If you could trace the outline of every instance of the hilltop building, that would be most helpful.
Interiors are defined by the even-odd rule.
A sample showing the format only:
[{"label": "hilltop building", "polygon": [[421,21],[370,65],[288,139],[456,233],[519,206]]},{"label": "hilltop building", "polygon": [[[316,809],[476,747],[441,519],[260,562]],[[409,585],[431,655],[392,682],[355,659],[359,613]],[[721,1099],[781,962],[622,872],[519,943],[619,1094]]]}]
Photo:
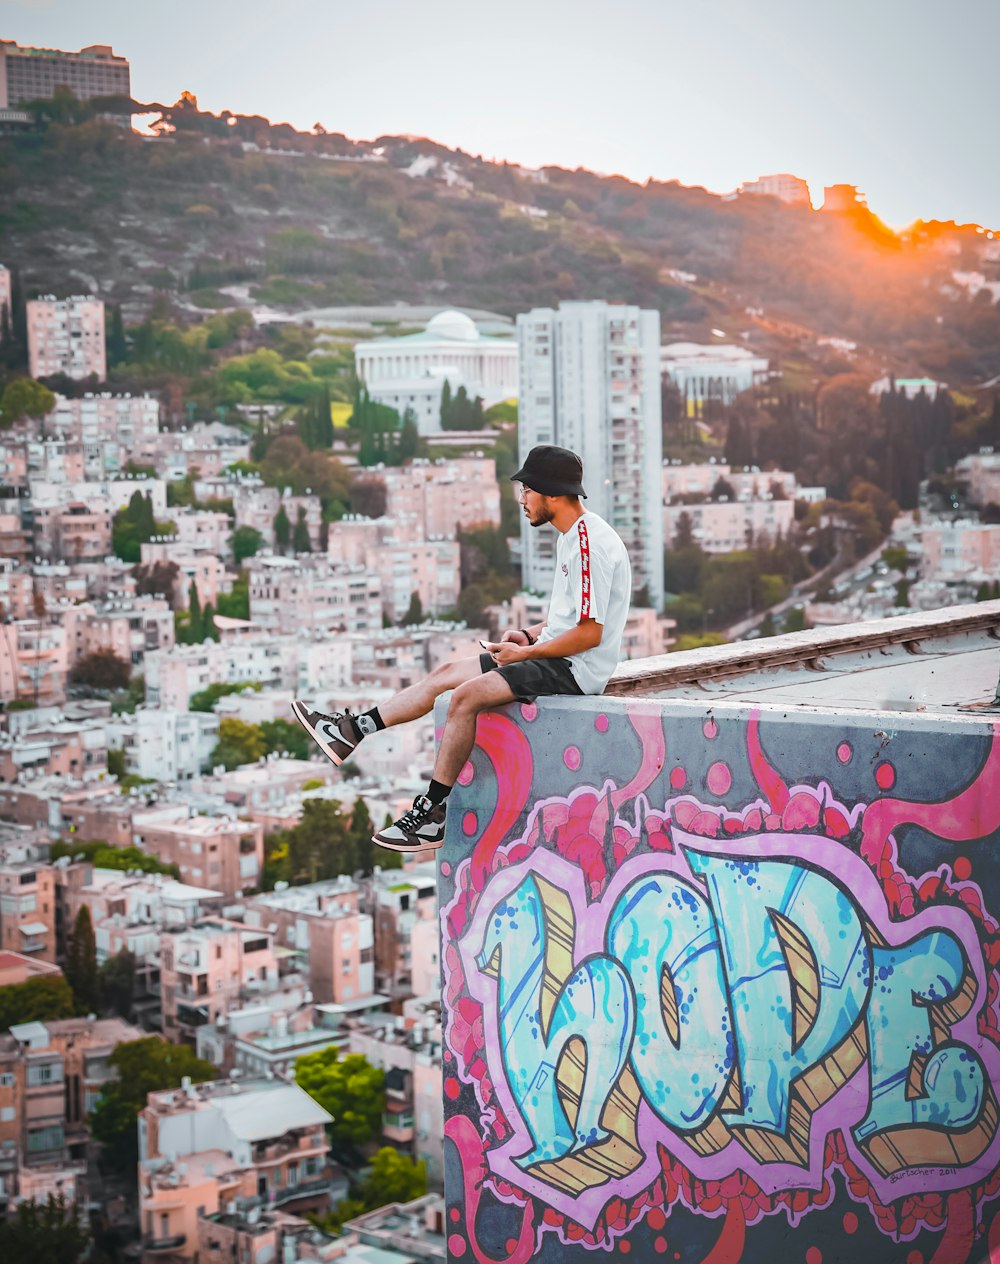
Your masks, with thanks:
[{"label": "hilltop building", "polygon": [[373,400],[396,409],[401,416],[407,408],[412,409],[421,435],[440,432],[440,404],[444,383],[448,380],[453,394],[463,385],[470,399],[481,396],[486,407],[518,394],[518,345],[511,339],[481,335],[474,322],[460,311],[448,310],[436,315],[422,332],[395,338],[380,338],[355,345],[356,372]]},{"label": "hilltop building", "polygon": [[775,197],[788,204],[812,207],[807,181],[792,174],[782,173],[762,176],[753,181],[746,182],[740,185],[738,191],[738,195],[765,195]]},{"label": "hilltop building", "polygon": [[[563,302],[558,309],[542,308],[517,316],[521,369],[519,439],[521,460],[538,443],[556,443],[582,455],[588,507],[608,521],[621,536],[631,556],[634,589],[646,586],[652,606],[660,607],[663,596],[662,564],[663,548],[660,478],[662,459],[660,388],[660,321],[656,311],[598,302]],[[547,592],[551,587],[556,541],[554,532],[532,529],[522,521],[523,573],[525,588]]]},{"label": "hilltop building", "polygon": [[105,313],[103,300],[90,296],[73,296],[61,301],[50,295],[39,299],[29,300],[26,305],[30,376],[42,378],[61,373],[72,379],[81,380],[94,375],[101,382],[107,377],[105,338]]},{"label": "hilltop building", "polygon": [[15,40],[0,40],[0,109],[17,106],[24,103],[51,98],[59,87],[68,88],[79,101],[105,96],[131,96],[130,67],[127,59],[115,54],[110,46],[97,44],[85,47],[75,52],[18,45]]}]

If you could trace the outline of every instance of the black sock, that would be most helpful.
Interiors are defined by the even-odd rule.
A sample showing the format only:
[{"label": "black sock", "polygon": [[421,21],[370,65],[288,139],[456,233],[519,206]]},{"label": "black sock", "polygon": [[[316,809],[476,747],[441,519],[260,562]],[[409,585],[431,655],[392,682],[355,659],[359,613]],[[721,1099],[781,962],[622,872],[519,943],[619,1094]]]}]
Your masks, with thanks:
[{"label": "black sock", "polygon": [[354,717],[354,723],[357,730],[359,739],[372,734],[386,727],[376,707],[366,712]]},{"label": "black sock", "polygon": [[432,779],[429,783],[429,787],[427,793],[427,797],[431,802],[435,806],[442,804],[450,793],[453,786],[446,785],[437,781]]}]

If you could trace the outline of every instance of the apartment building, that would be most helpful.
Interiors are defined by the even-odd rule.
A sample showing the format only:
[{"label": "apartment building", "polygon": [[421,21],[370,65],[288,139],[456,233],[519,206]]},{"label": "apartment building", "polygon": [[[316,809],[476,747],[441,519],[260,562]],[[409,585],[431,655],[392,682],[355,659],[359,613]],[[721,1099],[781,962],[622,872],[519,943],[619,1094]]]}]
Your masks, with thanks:
[{"label": "apartment building", "polygon": [[171,650],[175,643],[175,627],[172,608],[164,598],[153,596],[120,597],[94,603],[78,604],[53,610],[50,615],[72,631],[69,637],[68,649],[71,665],[80,659],[98,651],[110,650],[135,668],[141,669],[147,653],[160,649]]},{"label": "apartment building", "polygon": [[289,689],[296,695],[319,689],[341,689],[350,687],[352,680],[352,644],[348,638],[301,635],[268,635],[251,628],[248,635],[203,645],[177,646],[170,653],[154,652],[147,654],[145,663],[146,695],[148,704],[182,711],[187,709],[191,695],[214,683],[241,684],[260,684],[267,688]]},{"label": "apartment building", "polygon": [[199,1026],[196,1033],[196,1054],[223,1070],[252,1078],[293,1077],[296,1059],[303,1056],[347,1043],[347,1037],[333,1022],[331,1016],[304,998],[312,993],[303,987],[287,987],[278,992],[248,1002],[219,1016],[215,1024]]},{"label": "apartment building", "polygon": [[669,546],[675,545],[682,520],[687,523],[693,540],[706,552],[726,552],[748,548],[755,544],[772,543],[780,537],[786,537],[794,527],[795,501],[767,499],[739,499],[668,505],[663,508],[664,537]]},{"label": "apartment building", "polygon": [[253,999],[281,990],[281,983],[273,935],[267,931],[219,918],[209,918],[185,928],[170,928],[162,932],[160,943],[161,993],[164,1034],[168,1040],[182,1039],[194,1044],[197,1028],[205,1024],[213,1024],[240,1000]]},{"label": "apartment building", "polygon": [[300,629],[327,634],[334,631],[373,632],[382,628],[382,594],[379,579],[360,566],[333,564],[326,559],[292,558],[265,556],[248,560],[250,613],[252,621],[267,631],[287,634]]},{"label": "apartment building", "polygon": [[386,1143],[408,1151],[416,1159],[426,1162],[429,1182],[439,1184],[443,1179],[443,1110],[440,1002],[413,999],[404,1003],[402,1015],[372,1014],[351,1021],[347,1027],[349,1052],[362,1054],[369,1062],[385,1071],[386,1102],[382,1123],[383,1137]]},{"label": "apartment building", "polygon": [[[104,777],[107,772],[107,738],[103,721],[84,722],[59,719],[47,721],[40,716],[35,722],[37,727],[27,724],[18,724],[13,730],[0,735],[0,782],[28,781],[37,776],[53,776],[84,780]],[[34,712],[24,712],[24,717],[34,719]]]},{"label": "apartment building", "polygon": [[[167,479],[174,480],[191,475],[201,480],[221,478],[229,465],[250,459],[250,445],[245,432],[236,427],[217,422],[197,424],[186,429],[148,436],[138,452],[143,463],[152,463]],[[197,490],[197,499],[203,500],[229,496],[228,488],[219,496],[206,495],[200,486]]]},{"label": "apartment building", "polygon": [[101,480],[114,477],[122,472],[130,460],[139,462],[142,452],[155,443],[159,431],[160,405],[156,397],[149,395],[89,393],[79,398],[68,398],[57,394],[55,408],[46,421],[47,433],[79,446],[82,460],[82,477],[89,480]]},{"label": "apartment building", "polygon": [[[555,443],[581,454],[588,507],[610,523],[622,538],[631,558],[634,589],[647,588],[651,604],[659,609],[663,599],[663,533],[660,479],[662,459],[659,313],[600,302],[563,302],[558,309],[536,309],[517,317],[520,357],[519,454],[522,461],[537,443]],[[522,520],[521,541],[525,588],[547,593],[551,591],[557,534],[552,530],[534,528]]]},{"label": "apartment building", "polygon": [[94,375],[101,382],[107,377],[105,342],[105,312],[103,300],[90,296],[75,296],[62,300],[51,296],[30,300],[26,303],[29,362],[29,373],[35,379],[61,374],[79,381]]},{"label": "apartment building", "polygon": [[139,1212],[145,1252],[171,1252],[178,1260],[199,1258],[199,1216],[208,1218],[231,1209],[268,1208],[299,1212],[327,1209],[338,1181],[328,1162],[329,1144],[324,1130],[332,1117],[298,1086],[279,1081],[239,1079],[192,1085],[187,1080],[181,1089],[152,1093],[139,1116]]},{"label": "apartment building", "polygon": [[372,903],[375,926],[375,983],[379,990],[393,997],[413,996],[413,934],[418,923],[424,920],[435,922],[437,911],[437,892],[434,862],[423,862],[404,872],[392,871],[376,873],[372,880]]},{"label": "apartment building", "polygon": [[136,812],[133,821],[135,845],[155,856],[164,863],[177,865],[181,881],[195,885],[206,885],[232,896],[257,887],[260,883],[263,866],[263,829],[259,824],[230,817],[187,815],[188,807],[184,806]]},{"label": "apartment building", "polygon": [[0,865],[0,949],[22,954],[52,963],[56,962],[55,905],[56,900],[53,868],[49,864],[24,861]]},{"label": "apartment building", "polygon": [[97,495],[88,500],[72,500],[66,503],[39,504],[35,507],[34,520],[35,533],[34,540],[36,556],[45,560],[75,564],[101,561],[111,553],[112,531],[112,514],[107,501]]},{"label": "apartment building", "polygon": [[794,473],[789,471],[734,468],[725,462],[682,463],[678,461],[665,461],[662,468],[662,492],[664,504],[669,504],[677,498],[688,497],[710,497],[721,479],[728,484],[734,496],[761,500],[767,496],[796,500],[798,493],[798,485]]},{"label": "apartment building", "polygon": [[25,1198],[60,1194],[83,1204],[86,1148],[90,1136],[86,1118],[96,1105],[102,1086],[115,1076],[108,1059],[118,1043],[141,1039],[145,1033],[118,1018],[97,1019],[90,1017],[17,1024],[0,1036],[0,1175],[7,1196]]},{"label": "apartment building", "polygon": [[455,609],[461,584],[459,543],[454,538],[454,525],[449,537],[405,539],[407,535],[417,536],[415,518],[399,520],[384,517],[377,519],[353,519],[331,525],[328,541],[328,554],[331,559],[359,564],[370,574],[378,578],[384,615],[393,622],[402,621],[410,606],[411,598],[416,594],[426,615],[435,616]]},{"label": "apartment building", "polygon": [[203,769],[209,765],[212,753],[218,741],[219,717],[214,714],[139,707],[133,715],[124,714],[110,718],[105,725],[109,746],[124,751],[125,773],[169,783],[188,782],[199,776]]},{"label": "apartment building", "polygon": [[[248,1210],[234,1208],[211,1215],[199,1214],[197,1223],[199,1264],[229,1264],[237,1260],[244,1264],[324,1264],[341,1259],[349,1264],[351,1247],[356,1239],[354,1235],[327,1235],[303,1217],[256,1206]],[[348,1189],[346,1179],[343,1184],[345,1198]],[[331,1195],[331,1201],[338,1201],[337,1195]]]},{"label": "apartment building", "polygon": [[0,624],[0,700],[6,702],[23,699],[30,700],[37,706],[54,705],[64,700],[68,668],[67,638],[61,628],[47,626],[41,619],[31,618],[12,623]]},{"label": "apartment building", "polygon": [[245,922],[249,926],[266,927],[275,937],[276,944],[295,952],[303,960],[313,997],[319,1003],[351,1003],[371,997],[374,992],[374,927],[371,915],[359,911],[360,890],[348,876],[343,877],[254,896],[246,904]]},{"label": "apartment building", "polygon": [[971,504],[982,507],[992,504],[1000,504],[1000,452],[987,448],[975,454],[970,455],[957,462],[955,468],[955,477],[966,485],[966,495]]},{"label": "apartment building", "polygon": [[[202,609],[210,604],[217,608],[219,593],[231,591],[231,581],[219,551],[210,543],[185,543],[177,536],[160,536],[140,544],[140,558],[143,565],[152,566],[159,562],[174,563],[179,569],[174,585],[174,609],[187,610],[190,605],[192,584],[197,588],[199,603]],[[214,528],[221,530],[221,524],[217,522]]]},{"label": "apartment building", "polygon": [[68,88],[79,101],[104,96],[130,96],[130,66],[128,60],[118,55],[107,45],[90,45],[75,52],[19,45],[15,40],[0,40],[0,108],[14,107],[24,103],[51,98],[59,87]]},{"label": "apartment building", "polygon": [[811,208],[811,201],[808,184],[803,178],[787,173],[778,173],[759,177],[755,180],[746,182],[740,185],[737,191],[739,195],[772,196],[787,204]]},{"label": "apartment building", "polygon": [[968,520],[935,522],[926,525],[921,529],[922,552],[920,571],[922,579],[947,583],[975,585],[996,579],[1000,574],[1000,524],[986,524]]},{"label": "apartment building", "polygon": [[0,555],[0,619],[20,620],[30,617],[34,611],[34,587],[31,571],[22,568],[18,561],[8,555]]},{"label": "apartment building", "polygon": [[433,460],[418,459],[405,466],[384,468],[368,473],[365,477],[384,485],[386,498],[385,515],[396,520],[413,519],[419,523],[424,538],[439,537],[454,538],[458,529],[479,525],[500,526],[500,495],[494,458],[478,455]]}]

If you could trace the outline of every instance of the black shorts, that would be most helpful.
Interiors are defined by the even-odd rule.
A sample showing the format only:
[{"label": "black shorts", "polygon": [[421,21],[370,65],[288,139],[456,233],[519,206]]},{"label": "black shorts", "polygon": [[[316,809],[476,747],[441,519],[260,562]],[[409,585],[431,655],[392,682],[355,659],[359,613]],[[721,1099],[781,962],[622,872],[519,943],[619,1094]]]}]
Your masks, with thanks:
[{"label": "black shorts", "polygon": [[556,695],[582,695],[583,691],[573,675],[568,659],[564,658],[530,659],[502,666],[497,664],[490,653],[485,652],[480,655],[480,662],[483,673],[493,670],[498,672],[505,680],[518,700],[532,702],[537,696]]}]

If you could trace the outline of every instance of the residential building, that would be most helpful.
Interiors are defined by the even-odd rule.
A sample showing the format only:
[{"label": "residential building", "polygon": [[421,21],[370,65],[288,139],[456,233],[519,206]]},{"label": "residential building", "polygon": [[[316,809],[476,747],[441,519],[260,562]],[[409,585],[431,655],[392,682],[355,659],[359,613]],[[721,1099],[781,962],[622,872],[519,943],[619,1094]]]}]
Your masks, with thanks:
[{"label": "residential building", "polygon": [[215,1024],[203,1024],[196,1029],[196,1054],[226,1072],[255,1078],[292,1077],[296,1058],[346,1043],[346,1036],[330,1023],[317,1025],[317,1019],[326,1017],[307,997],[312,993],[303,988],[286,988],[245,1003],[218,1016]]},{"label": "residential building", "polygon": [[682,342],[663,346],[660,353],[661,373],[669,378],[690,406],[713,400],[729,406],[740,393],[766,381],[769,371],[769,361],[746,347],[728,344],[708,345]]},{"label": "residential building", "polygon": [[0,865],[0,950],[17,953],[51,963],[56,962],[55,907],[55,885],[53,867],[46,863],[25,861]]},{"label": "residential building", "polygon": [[417,999],[405,1002],[403,1014],[371,1014],[350,1021],[347,1026],[350,1053],[361,1053],[368,1062],[386,1071],[386,1102],[382,1123],[383,1141],[412,1153],[413,1158],[426,1162],[430,1184],[440,1184],[443,1178],[443,1135],[440,1000],[436,997],[432,1000]]},{"label": "residential building", "polygon": [[209,763],[213,751],[218,741],[219,719],[216,714],[141,707],[132,715],[123,714],[112,718],[105,724],[109,746],[124,751],[125,770],[127,774],[169,783],[187,782],[196,778]]},{"label": "residential building", "polygon": [[281,987],[273,937],[269,932],[220,918],[202,920],[187,928],[168,928],[162,932],[160,944],[161,991],[164,1034],[168,1040],[186,1039],[193,1044],[197,1027],[213,1023],[240,999],[255,999],[265,994],[278,992]]},{"label": "residential building", "polygon": [[391,1203],[346,1222],[344,1228],[345,1232],[355,1235],[362,1247],[370,1247],[379,1252],[378,1258],[387,1257],[384,1264],[391,1264],[392,1257],[397,1254],[408,1260],[428,1264],[439,1264],[447,1259],[445,1204],[440,1195],[431,1193],[405,1204]]},{"label": "residential building", "polygon": [[437,912],[437,889],[434,863],[425,861],[406,871],[377,871],[372,880],[372,904],[375,926],[375,986],[395,998],[413,996],[413,933],[419,921],[426,920],[435,921]]},{"label": "residential building", "polygon": [[67,642],[62,628],[48,626],[38,617],[0,625],[0,700],[6,702],[23,699],[32,701],[36,706],[57,703],[64,699],[68,667]]},{"label": "residential building", "polygon": [[794,525],[795,501],[767,499],[727,500],[707,501],[690,504],[665,505],[663,509],[664,538],[669,548],[675,544],[681,519],[685,518],[690,527],[692,538],[707,552],[727,552],[746,548],[756,544],[772,543],[779,538],[787,537]]},{"label": "residential building", "polygon": [[720,480],[728,484],[734,497],[763,498],[769,495],[777,498],[798,499],[799,489],[794,473],[782,470],[760,470],[757,466],[746,469],[734,468],[727,463],[714,461],[695,464],[676,462],[664,462],[662,474],[662,491],[665,505],[685,497],[710,497]]},{"label": "residential building", "polygon": [[52,712],[47,709],[19,712],[16,720],[0,738],[0,782],[27,781],[36,776],[59,776],[86,781],[107,775],[107,739],[104,723],[100,720],[82,723],[78,720],[48,719]]},{"label": "residential building", "polygon": [[89,480],[103,480],[120,474],[130,460],[139,462],[142,452],[156,441],[159,430],[160,405],[156,396],[101,393],[72,398],[57,395],[55,409],[46,420],[46,431],[81,446],[83,477]]},{"label": "residential building", "polygon": [[328,1162],[329,1144],[324,1130],[332,1117],[299,1087],[276,1080],[245,1081],[241,1079],[212,1082],[195,1086],[186,1081],[181,1089],[152,1093],[139,1116],[139,1212],[145,1252],[171,1252],[176,1259],[198,1259],[199,1244],[198,1219],[212,1217],[230,1208],[282,1208],[289,1211],[326,1210],[338,1181]]},{"label": "residential building", "polygon": [[921,537],[923,551],[920,563],[920,575],[923,580],[937,580],[953,585],[959,584],[974,585],[995,580],[1000,574],[1000,524],[985,524],[968,520],[933,522],[922,526]]},{"label": "residential building", "polygon": [[[191,696],[214,683],[241,684],[260,684],[268,688],[287,688],[296,696],[322,689],[348,689],[352,682],[352,643],[348,637],[327,637],[322,634],[266,635],[252,628],[252,635],[191,646],[177,646],[169,652],[157,651],[147,654],[145,662],[147,704],[180,711],[187,710]],[[0,625],[0,646],[3,629]]]},{"label": "residential building", "polygon": [[[32,573],[11,556],[0,554],[0,619],[20,620],[28,618],[34,613],[34,590]],[[0,549],[2,549],[2,538],[0,538]]]},{"label": "residential building", "polygon": [[739,195],[765,195],[775,197],[788,204],[811,207],[811,200],[807,182],[802,178],[785,173],[762,176],[740,185],[738,191]]},{"label": "residential building", "polygon": [[257,895],[247,901],[245,918],[246,926],[265,927],[274,934],[276,944],[297,954],[303,962],[314,999],[320,1003],[351,1003],[370,998],[374,992],[375,967],[373,920],[370,914],[359,911],[359,890],[351,878],[342,876],[334,879]]},{"label": "residential building", "polygon": [[[343,1260],[345,1264],[354,1264],[350,1256],[351,1244],[357,1240],[356,1235],[343,1233],[331,1236],[323,1232],[306,1219],[277,1210],[255,1206],[245,1211],[232,1204],[230,1209],[211,1215],[199,1214],[197,1222],[197,1257],[199,1264],[230,1264],[238,1259],[242,1264],[327,1264],[332,1261]],[[337,1202],[338,1198],[331,1183],[331,1202]],[[346,1178],[343,1182],[343,1197],[347,1196]],[[358,1259],[357,1264],[370,1264]]]},{"label": "residential building", "polygon": [[381,593],[383,614],[394,623],[406,617],[414,593],[419,598],[423,615],[435,616],[455,609],[461,586],[460,546],[453,533],[450,538],[424,538],[408,541],[399,537],[411,534],[389,518],[368,519],[352,517],[345,521],[331,525],[328,544],[329,557],[361,564],[367,573],[378,578]]},{"label": "residential building", "polygon": [[158,650],[171,650],[175,643],[175,629],[173,613],[166,599],[156,596],[120,597],[95,603],[63,604],[49,611],[50,617],[67,631],[67,651],[71,665],[97,651],[110,650],[119,658],[138,669],[143,666],[146,654]]},{"label": "residential building", "polygon": [[251,620],[266,631],[290,633],[300,629],[325,633],[334,631],[373,632],[382,628],[382,594],[379,580],[362,567],[331,563],[325,559],[260,556],[247,561]]},{"label": "residential building", "polygon": [[417,459],[404,466],[377,468],[359,477],[381,483],[385,490],[385,515],[396,520],[415,520],[419,525],[422,539],[438,537],[455,538],[459,529],[480,525],[500,526],[500,491],[497,481],[495,458],[481,455],[469,455],[433,460]]},{"label": "residential building", "polygon": [[[520,406],[519,443],[521,460],[536,443],[554,443],[571,449],[582,456],[588,507],[604,518],[621,535],[631,558],[634,589],[646,588],[652,605],[663,605],[663,546],[660,477],[662,457],[658,312],[600,302],[563,302],[558,309],[537,309],[517,317],[520,357]],[[525,588],[546,592],[551,590],[557,533],[532,527],[522,520],[522,556]]]},{"label": "residential building", "polygon": [[487,407],[518,394],[518,346],[513,339],[482,335],[471,318],[458,311],[446,310],[433,317],[423,332],[397,337],[379,338],[355,344],[356,372],[373,399],[396,409],[400,415],[411,408],[421,435],[440,432],[440,405],[444,382],[448,380],[453,396],[462,385],[471,400],[480,396]]},{"label": "residential building", "polygon": [[[984,507],[990,504],[1000,505],[1000,451],[986,448],[957,462],[955,468],[955,478],[966,485],[966,496],[970,504],[980,507]],[[3,575],[0,571],[0,594],[3,590]]]},{"label": "residential building", "polygon": [[133,820],[134,844],[154,855],[164,863],[177,865],[181,880],[194,885],[208,885],[232,896],[259,886],[263,865],[263,829],[258,823],[226,817],[187,816],[187,804],[174,808],[137,812]]},{"label": "residential building", "polygon": [[75,296],[62,300],[48,296],[40,299],[28,300],[26,305],[30,376],[36,378],[62,374],[78,380],[94,376],[101,382],[106,378],[105,315],[103,300],[90,296]]},{"label": "residential building", "polygon": [[[62,971],[57,965],[20,952],[3,949],[0,953],[0,989],[18,985],[35,978],[61,975]],[[0,905],[0,919],[2,919],[2,905]]]},{"label": "residential building", "polygon": [[75,52],[18,45],[15,40],[0,40],[0,109],[53,97],[58,88],[68,88],[79,101],[106,96],[131,96],[129,61],[115,53],[109,45],[90,45]]},{"label": "residential building", "polygon": [[[238,428],[217,422],[196,424],[188,429],[147,435],[138,450],[137,460],[154,465],[163,476],[173,481],[190,475],[199,479],[219,478],[231,464],[249,459],[250,446],[246,433]],[[198,500],[212,499],[199,493]]]},{"label": "residential building", "polygon": [[187,508],[176,508],[171,510],[171,520],[174,524],[173,547],[183,551],[192,550],[196,553],[206,553],[214,555],[218,559],[228,555],[233,528],[228,514],[222,511]]},{"label": "residential building", "polygon": [[85,1207],[85,1160],[89,1134],[87,1118],[96,1105],[102,1086],[115,1077],[108,1060],[117,1044],[142,1038],[145,1033],[120,1019],[96,1019],[92,1016],[18,1024],[0,1036],[0,1174],[5,1194],[23,1198],[61,1194]]},{"label": "residential building", "polygon": [[197,590],[202,610],[208,605],[217,606],[220,592],[231,591],[232,577],[227,575],[225,565],[217,550],[207,544],[185,544],[176,536],[160,536],[140,545],[141,564],[151,567],[158,562],[173,562],[179,569],[174,585],[175,608],[185,610],[190,606],[192,583]]}]

